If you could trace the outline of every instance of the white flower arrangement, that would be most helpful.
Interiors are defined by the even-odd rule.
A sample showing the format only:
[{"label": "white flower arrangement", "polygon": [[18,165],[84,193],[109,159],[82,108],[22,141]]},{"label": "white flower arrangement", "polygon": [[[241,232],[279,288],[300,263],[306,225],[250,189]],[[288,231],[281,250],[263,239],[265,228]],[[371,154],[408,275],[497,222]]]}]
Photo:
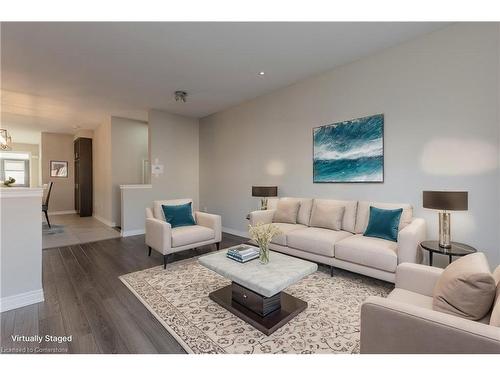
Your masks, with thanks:
[{"label": "white flower arrangement", "polygon": [[282,234],[281,230],[274,224],[269,224],[257,223],[255,226],[249,225],[249,233],[252,239],[258,244],[260,248],[268,248],[269,244],[275,236]]}]

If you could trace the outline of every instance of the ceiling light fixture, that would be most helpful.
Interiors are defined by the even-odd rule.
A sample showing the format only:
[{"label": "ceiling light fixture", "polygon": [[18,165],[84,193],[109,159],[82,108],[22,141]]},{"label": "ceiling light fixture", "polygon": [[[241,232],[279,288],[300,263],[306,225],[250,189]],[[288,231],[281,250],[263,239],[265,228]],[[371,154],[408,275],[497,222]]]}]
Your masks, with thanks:
[{"label": "ceiling light fixture", "polygon": [[265,74],[265,72],[263,71],[261,71],[257,74],[260,76],[264,76]]},{"label": "ceiling light fixture", "polygon": [[187,95],[188,95],[185,91],[179,90],[177,92],[176,90],[174,94],[175,96],[175,100],[176,102],[180,102],[185,103],[187,100]]}]

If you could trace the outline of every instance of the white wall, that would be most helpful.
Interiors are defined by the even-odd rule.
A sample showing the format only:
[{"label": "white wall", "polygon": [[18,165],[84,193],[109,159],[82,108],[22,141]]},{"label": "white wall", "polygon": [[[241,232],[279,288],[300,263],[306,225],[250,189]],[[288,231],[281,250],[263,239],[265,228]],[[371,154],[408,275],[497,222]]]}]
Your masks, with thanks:
[{"label": "white wall", "polygon": [[[42,183],[47,185],[50,181],[54,182],[50,197],[48,209],[50,214],[52,212],[74,212],[75,208],[74,199],[74,151],[73,136],[70,134],[54,133],[42,132],[41,137],[41,154],[42,176]],[[68,177],[50,177],[50,163],[52,160],[57,161],[68,161]]]},{"label": "white wall", "polygon": [[162,111],[152,109],[149,113],[150,141],[150,148],[151,162],[154,163],[156,159],[164,166],[164,173],[158,177],[152,176],[153,194],[164,199],[187,198],[192,198],[196,208],[199,201],[199,123],[198,119],[172,114]]},{"label": "white wall", "polygon": [[127,184],[139,184],[143,183],[142,179],[143,167],[143,160],[148,160],[148,123],[119,117],[111,117],[111,155],[112,210],[112,222],[121,225],[121,198],[120,185]]},{"label": "white wall", "polygon": [[199,123],[198,119],[175,115],[159,110],[150,110],[149,115],[149,143],[150,159],[153,164],[157,158],[159,164],[163,165],[165,171],[160,175],[151,177],[151,188],[147,187],[143,189],[129,189],[122,193],[122,211],[128,216],[123,219],[122,234],[132,233],[136,234],[144,231],[145,221],[145,207],[152,206],[152,201],[158,199],[192,198],[194,207],[198,208],[199,196]]},{"label": "white wall", "polygon": [[[466,242],[485,252],[492,264],[499,264],[499,195],[498,52],[498,25],[491,24],[457,24],[380,53],[343,66],[320,76],[309,79],[200,120],[200,206],[223,216],[223,226],[238,231],[246,231],[246,214],[257,206],[257,200],[251,197],[251,185],[277,184],[281,196],[329,197],[390,202],[410,202],[415,208],[415,215],[428,219],[429,238],[437,238],[437,212],[422,208],[422,190],[452,189],[469,191],[469,212],[452,213],[453,240]],[[385,182],[380,184],[312,184],[312,127],[378,113],[385,114]]]},{"label": "white wall", "polygon": [[43,301],[42,276],[42,219],[40,211],[42,200],[42,188],[11,188],[0,188],[0,268],[0,311],[4,311]]},{"label": "white wall", "polygon": [[93,216],[94,216],[111,226],[115,225],[112,220],[112,191],[111,164],[112,158],[111,151],[111,119],[107,119],[104,123],[94,130],[92,145],[93,160]]}]

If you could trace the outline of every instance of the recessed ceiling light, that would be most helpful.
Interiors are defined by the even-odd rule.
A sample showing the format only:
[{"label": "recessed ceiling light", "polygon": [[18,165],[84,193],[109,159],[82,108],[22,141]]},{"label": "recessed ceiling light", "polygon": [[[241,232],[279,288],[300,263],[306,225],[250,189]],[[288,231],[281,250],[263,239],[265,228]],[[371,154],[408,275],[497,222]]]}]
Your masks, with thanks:
[{"label": "recessed ceiling light", "polygon": [[257,74],[260,76],[264,76],[265,74],[265,72],[263,71],[261,71]]}]

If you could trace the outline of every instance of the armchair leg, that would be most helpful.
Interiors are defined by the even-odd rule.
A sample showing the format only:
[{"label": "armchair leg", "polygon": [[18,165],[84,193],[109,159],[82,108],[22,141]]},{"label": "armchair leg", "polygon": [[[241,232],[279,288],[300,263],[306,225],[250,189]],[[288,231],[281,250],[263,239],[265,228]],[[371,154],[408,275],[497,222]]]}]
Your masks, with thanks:
[{"label": "armchair leg", "polygon": [[332,266],[330,266],[330,276],[333,277],[334,273],[334,267]]},{"label": "armchair leg", "polygon": [[167,260],[168,256],[166,253],[163,257],[164,263],[164,269],[166,269],[167,264]]},{"label": "armchair leg", "polygon": [[151,256],[151,252],[152,248],[149,246],[148,245],[149,251],[148,252],[148,256]]},{"label": "armchair leg", "polygon": [[49,229],[50,227],[51,229],[51,225],[49,220],[48,213],[45,209],[43,212],[44,212]]},{"label": "armchair leg", "polygon": [[220,250],[220,246],[221,242],[217,242],[216,245],[217,250]]}]

